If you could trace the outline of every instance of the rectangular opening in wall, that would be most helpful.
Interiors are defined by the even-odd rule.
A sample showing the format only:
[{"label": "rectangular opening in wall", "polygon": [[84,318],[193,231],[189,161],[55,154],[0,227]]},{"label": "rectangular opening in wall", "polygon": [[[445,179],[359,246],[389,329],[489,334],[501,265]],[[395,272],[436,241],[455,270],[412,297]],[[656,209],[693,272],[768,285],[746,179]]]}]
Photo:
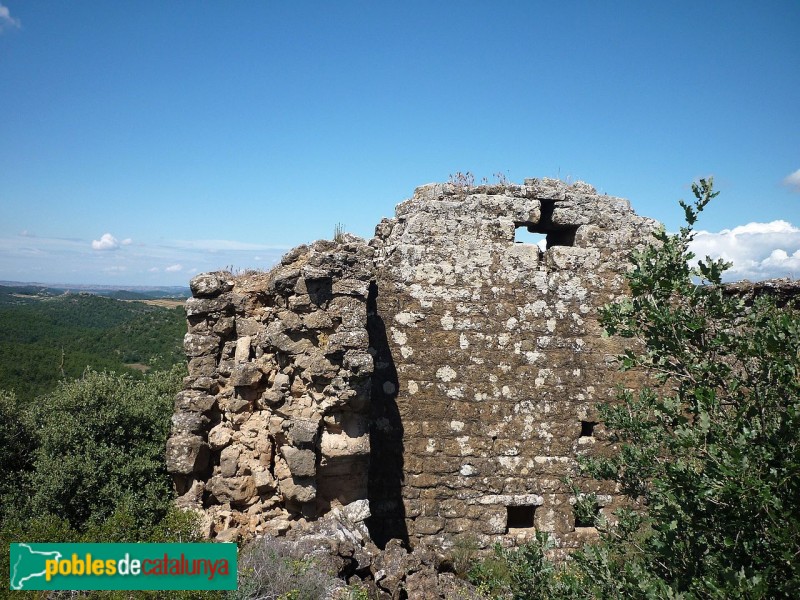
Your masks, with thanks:
[{"label": "rectangular opening in wall", "polygon": [[515,243],[534,245],[538,246],[542,252],[547,248],[547,235],[544,233],[534,231],[534,224],[530,223],[522,223],[516,225],[515,234]]},{"label": "rectangular opening in wall", "polygon": [[552,219],[554,208],[554,203],[543,203],[541,217],[538,222],[529,221],[515,222],[515,243],[536,245],[543,251],[554,246],[574,246],[578,226],[566,224],[553,224]]},{"label": "rectangular opening in wall", "polygon": [[529,505],[525,505],[521,506],[507,506],[507,524],[506,533],[513,529],[528,529],[534,527],[534,520],[535,506]]},{"label": "rectangular opening in wall", "polygon": [[595,426],[599,423],[591,421],[581,421],[581,430],[580,437],[593,437]]}]

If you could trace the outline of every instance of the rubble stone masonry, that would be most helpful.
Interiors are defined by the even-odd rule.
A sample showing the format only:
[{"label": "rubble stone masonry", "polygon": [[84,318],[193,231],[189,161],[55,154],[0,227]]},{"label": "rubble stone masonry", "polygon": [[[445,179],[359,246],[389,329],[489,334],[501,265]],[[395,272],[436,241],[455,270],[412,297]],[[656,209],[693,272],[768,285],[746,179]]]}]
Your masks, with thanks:
[{"label": "rubble stone masonry", "polygon": [[[447,184],[424,185],[377,226],[375,237],[367,242],[350,235],[293,249],[269,273],[206,273],[191,280],[193,296],[187,303],[189,376],[177,399],[166,457],[183,505],[203,513],[208,535],[225,541],[262,534],[280,535],[335,508],[364,523],[379,547],[391,539],[447,545],[468,533],[484,547],[494,541],[520,543],[539,531],[550,532],[563,549],[577,546],[592,531],[574,520],[575,496],[564,480],[570,475],[581,488],[597,491],[602,511],[609,514],[617,502],[614,488],[575,476],[575,457],[608,448],[594,406],[613,399],[617,385],[636,387],[636,375],[619,373],[613,358],[623,349],[621,340],[603,336],[597,310],[624,292],[628,253],[647,242],[657,222],[635,215],[626,200],[599,194],[588,184],[531,178],[522,185],[463,187]],[[541,245],[514,241],[517,234],[530,231],[547,236]]]}]

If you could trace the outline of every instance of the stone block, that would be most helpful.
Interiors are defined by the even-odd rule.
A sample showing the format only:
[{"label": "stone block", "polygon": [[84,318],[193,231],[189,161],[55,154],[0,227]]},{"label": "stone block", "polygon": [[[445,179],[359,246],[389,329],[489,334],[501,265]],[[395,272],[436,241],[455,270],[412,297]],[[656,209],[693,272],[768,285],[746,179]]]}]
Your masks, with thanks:
[{"label": "stone block", "polygon": [[190,288],[194,296],[199,298],[204,297],[213,297],[233,289],[233,278],[231,274],[226,272],[216,272],[214,273],[204,273],[196,276],[190,280]]},{"label": "stone block", "polygon": [[203,470],[208,465],[209,453],[208,445],[198,436],[184,433],[173,436],[167,440],[166,455],[167,471],[174,474],[189,475]]},{"label": "stone block", "polygon": [[198,390],[185,390],[178,392],[175,396],[175,411],[188,412],[208,413],[212,411],[218,402],[216,397]]},{"label": "stone block", "polygon": [[263,373],[258,368],[255,364],[247,362],[235,366],[231,372],[230,381],[231,385],[238,387],[253,387],[258,385],[261,381],[263,377]]},{"label": "stone block", "polygon": [[316,456],[313,450],[295,448],[291,446],[282,446],[280,449],[281,453],[285,460],[293,477],[297,478],[314,477],[316,473]]},{"label": "stone block", "polygon": [[365,499],[359,499],[348,504],[341,509],[344,516],[353,523],[363,522],[371,516],[369,500]]},{"label": "stone block", "polygon": [[232,504],[243,504],[255,496],[255,486],[252,476],[231,477],[215,476],[211,480],[209,486],[209,490],[216,499],[221,503],[229,502]]},{"label": "stone block", "polygon": [[221,449],[228,445],[231,441],[233,433],[232,429],[225,424],[220,423],[211,429],[208,434],[208,443],[211,449],[216,451]]},{"label": "stone block", "polygon": [[217,355],[220,344],[219,336],[213,335],[193,334],[187,333],[184,338],[184,348],[188,357],[195,357],[209,355]]},{"label": "stone block", "polygon": [[236,475],[238,461],[240,453],[240,448],[236,446],[227,446],[220,452],[220,472],[223,477],[232,477]]},{"label": "stone block", "polygon": [[235,361],[240,363],[248,361],[250,359],[251,351],[251,342],[252,338],[249,336],[244,336],[237,339],[236,344],[234,357]]},{"label": "stone block", "polygon": [[253,475],[254,484],[258,493],[262,495],[277,490],[277,482],[268,470],[264,470],[262,471],[256,471]]},{"label": "stone block", "polygon": [[279,480],[279,490],[287,500],[299,503],[305,503],[310,502],[316,499],[316,482],[312,479],[300,479],[291,478]]},{"label": "stone block", "polygon": [[292,445],[297,446],[312,444],[316,441],[319,429],[320,418],[313,419],[305,418],[298,418],[291,421],[289,428],[289,437]]},{"label": "stone block", "polygon": [[212,298],[189,298],[185,305],[186,317],[196,317],[214,314],[218,315],[231,309],[232,307],[229,296],[223,296]]},{"label": "stone block", "polygon": [[445,525],[445,519],[441,517],[419,517],[413,521],[413,532],[418,535],[434,535],[442,531]]},{"label": "stone block", "polygon": [[174,413],[171,419],[172,423],[172,429],[174,433],[202,433],[208,429],[209,420],[204,414],[193,412],[186,412],[182,411]]}]

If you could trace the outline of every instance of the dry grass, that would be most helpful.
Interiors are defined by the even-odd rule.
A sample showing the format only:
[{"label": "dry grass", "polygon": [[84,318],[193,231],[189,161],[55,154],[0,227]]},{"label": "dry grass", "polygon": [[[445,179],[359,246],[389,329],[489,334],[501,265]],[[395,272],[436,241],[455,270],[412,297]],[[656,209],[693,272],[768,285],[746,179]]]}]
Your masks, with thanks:
[{"label": "dry grass", "polygon": [[186,300],[184,299],[168,299],[163,299],[139,300],[127,300],[133,302],[140,302],[149,305],[162,307],[167,308],[184,307]]}]

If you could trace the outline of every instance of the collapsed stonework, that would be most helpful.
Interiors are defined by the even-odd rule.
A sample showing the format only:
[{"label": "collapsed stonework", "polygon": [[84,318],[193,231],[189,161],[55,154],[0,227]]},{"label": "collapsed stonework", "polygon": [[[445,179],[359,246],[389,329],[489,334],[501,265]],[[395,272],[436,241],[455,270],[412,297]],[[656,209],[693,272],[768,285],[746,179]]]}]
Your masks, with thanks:
[{"label": "collapsed stonework", "polygon": [[[346,234],[336,241],[320,241],[291,250],[269,273],[208,273],[191,280],[193,296],[187,303],[189,376],[176,401],[166,460],[184,506],[203,512],[209,536],[226,541],[256,535],[279,535],[333,511],[345,511],[352,522],[363,524],[379,547],[395,537],[412,546],[422,543],[446,546],[464,534],[474,536],[483,547],[495,541],[518,544],[539,531],[550,532],[561,549],[575,547],[593,531],[574,517],[575,497],[564,478],[597,492],[601,511],[610,514],[618,501],[613,486],[575,477],[575,457],[607,447],[594,407],[600,401],[611,400],[618,385],[636,386],[635,375],[619,373],[613,359],[622,349],[622,340],[602,336],[597,309],[624,292],[628,252],[646,243],[657,222],[635,215],[626,200],[599,194],[588,184],[529,178],[521,185],[461,187],[450,184],[424,185],[377,226],[375,237],[368,242]],[[547,236],[542,246],[515,242],[515,233],[527,230]]]}]

